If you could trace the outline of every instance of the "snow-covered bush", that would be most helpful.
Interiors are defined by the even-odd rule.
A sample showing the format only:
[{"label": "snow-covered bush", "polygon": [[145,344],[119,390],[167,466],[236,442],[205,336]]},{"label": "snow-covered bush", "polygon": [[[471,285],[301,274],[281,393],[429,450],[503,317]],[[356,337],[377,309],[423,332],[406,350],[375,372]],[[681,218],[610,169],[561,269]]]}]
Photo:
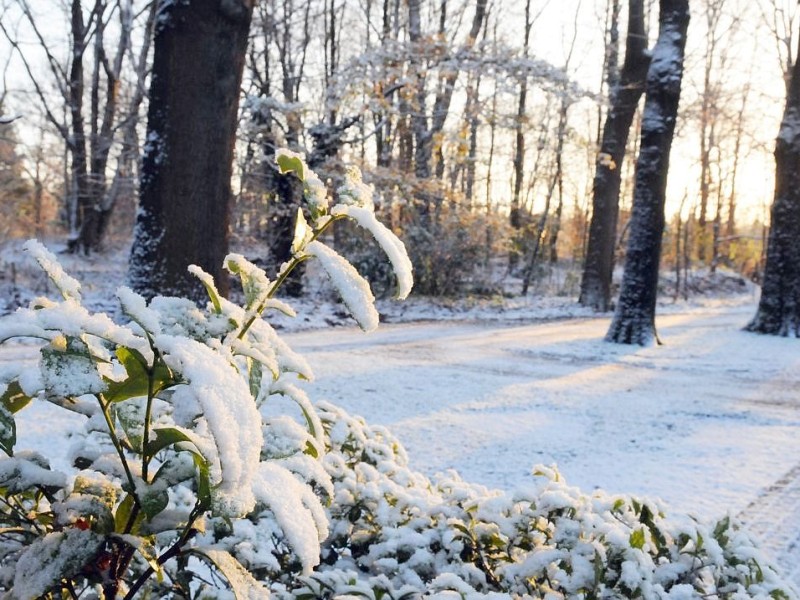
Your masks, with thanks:
[{"label": "snow-covered bush", "polygon": [[[325,446],[322,424],[308,398],[292,381],[313,378],[308,364],[279,338],[262,315],[271,310],[294,312],[273,296],[287,276],[300,262],[316,257],[362,328],[369,331],[379,324],[368,285],[352,266],[319,239],[335,220],[351,219],[372,233],[397,271],[398,297],[406,297],[412,285],[410,261],[401,242],[374,218],[370,191],[353,172],[351,186],[331,208],[324,186],[299,156],[283,151],[276,157],[280,170],[296,174],[303,183],[311,222],[299,211],[291,261],[284,264],[274,281],[240,255],[228,255],[224,266],[241,280],[245,305],[236,305],[218,295],[212,278],[197,267],[189,267],[208,290],[210,301],[203,310],[187,299],[158,297],[149,302],[126,287],[116,294],[127,323],[117,324],[105,314],[92,314],[82,305],[80,284],[64,272],[53,255],[35,241],[25,245],[64,297],[59,302],[40,297],[0,322],[0,343],[16,337],[42,342],[37,364],[16,363],[0,371],[0,446],[6,455],[0,461],[0,589],[10,598],[228,598],[266,598],[269,590],[253,574],[283,569],[279,554],[266,551],[260,540],[278,539],[286,569],[309,575],[320,560],[320,544],[330,532],[323,506],[335,492],[323,465]],[[52,456],[16,447],[16,414],[32,402],[47,402],[85,417],[85,426],[69,459],[73,468],[60,472],[51,468]],[[284,395],[299,405],[298,420],[266,410],[272,396]]]},{"label": "snow-covered bush", "polygon": [[589,496],[566,484],[554,468],[537,467],[530,486],[508,494],[464,482],[453,472],[431,480],[410,469],[403,448],[386,428],[371,426],[327,403],[317,407],[330,444],[323,463],[333,483],[333,498],[328,509],[330,534],[322,546],[322,562],[313,575],[272,573],[274,590],[285,596],[304,600],[350,595],[376,600],[437,595],[450,598],[508,597],[561,598],[789,598],[793,596],[742,530],[728,517],[707,525],[689,518],[667,519],[664,507],[651,501],[596,491]]},{"label": "snow-covered bush", "polygon": [[[0,372],[0,476],[0,590],[7,598],[212,598],[309,600],[313,598],[543,598],[791,598],[770,566],[729,518],[710,525],[666,518],[662,507],[652,502],[598,492],[588,495],[566,485],[555,469],[539,467],[529,487],[509,494],[466,483],[453,472],[430,479],[410,469],[405,451],[391,433],[324,403],[314,406],[294,380],[312,378],[308,364],[281,340],[262,315],[268,310],[293,311],[273,294],[300,261],[317,258],[363,329],[373,329],[379,322],[368,286],[355,269],[319,239],[334,221],[350,218],[374,235],[396,271],[399,297],[407,295],[412,285],[410,263],[401,242],[373,217],[371,191],[353,170],[339,191],[340,203],[331,207],[323,185],[298,155],[283,151],[276,157],[281,170],[295,173],[304,184],[310,222],[299,212],[292,257],[273,280],[241,256],[228,255],[225,266],[241,280],[245,304],[238,306],[219,296],[209,275],[192,267],[209,292],[210,302],[203,310],[184,298],[156,298],[149,302],[124,287],[117,294],[125,325],[83,307],[80,286],[41,245],[31,241],[27,247],[64,297],[60,302],[40,298],[0,322],[0,342],[17,337],[42,342],[37,364],[13,364]],[[86,418],[63,473],[51,467],[54,457],[17,447],[16,414],[32,402],[46,402]],[[299,407],[294,418],[276,398],[283,395]]]}]

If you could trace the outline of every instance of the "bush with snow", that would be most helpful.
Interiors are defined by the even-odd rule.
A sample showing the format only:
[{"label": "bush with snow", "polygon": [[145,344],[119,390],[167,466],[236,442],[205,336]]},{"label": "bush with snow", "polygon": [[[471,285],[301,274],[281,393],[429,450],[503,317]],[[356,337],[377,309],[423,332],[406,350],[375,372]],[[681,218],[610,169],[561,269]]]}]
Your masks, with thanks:
[{"label": "bush with snow", "polygon": [[[242,541],[232,554],[219,537],[280,537],[298,573],[310,574],[319,561],[321,541],[329,535],[323,501],[333,495],[332,481],[320,462],[325,452],[322,424],[307,396],[292,380],[313,378],[308,364],[279,338],[262,314],[273,309],[292,314],[291,308],[273,297],[287,276],[300,262],[317,257],[363,330],[375,329],[379,320],[367,282],[341,257],[319,239],[336,220],[350,219],[367,229],[384,249],[397,274],[399,298],[408,295],[412,282],[410,262],[400,241],[374,218],[370,188],[356,185],[330,210],[324,186],[299,156],[283,151],[276,158],[281,171],[295,173],[304,183],[311,222],[299,211],[292,259],[284,265],[274,281],[241,255],[228,255],[224,266],[241,280],[245,301],[242,307],[220,297],[210,276],[197,267],[189,267],[207,289],[211,301],[203,310],[187,299],[158,297],[149,302],[126,287],[117,294],[126,325],[117,324],[104,314],[92,314],[82,305],[80,284],[64,272],[53,255],[35,241],[25,245],[64,297],[58,302],[40,297],[0,322],[0,342],[15,338],[41,341],[40,357],[37,365],[13,364],[0,372],[0,446],[7,456],[0,460],[0,588],[11,598],[116,597],[245,598],[268,597],[268,590],[235,556],[244,556],[249,569],[276,567],[276,555]],[[74,469],[65,474],[51,468],[52,457],[16,447],[16,414],[33,401],[45,401],[86,417],[84,431],[70,458]],[[301,424],[285,415],[269,415],[265,407],[276,394],[288,397],[298,405]]]},{"label": "bush with snow", "polygon": [[[508,494],[465,483],[454,473],[431,479],[409,469],[404,449],[385,428],[372,427],[329,404],[314,405],[294,381],[313,377],[307,363],[283,342],[262,315],[269,310],[293,311],[273,295],[297,263],[316,257],[363,329],[372,330],[378,322],[369,287],[356,270],[320,239],[335,220],[352,219],[374,236],[396,270],[399,297],[407,295],[412,284],[410,263],[401,242],[374,219],[370,190],[353,171],[332,207],[321,182],[297,155],[278,152],[278,166],[303,180],[310,220],[299,212],[292,257],[273,281],[241,256],[229,255],[225,267],[242,281],[243,307],[220,297],[210,276],[193,266],[211,298],[204,310],[181,298],[155,298],[149,303],[125,287],[117,295],[127,323],[121,325],[82,306],[79,283],[64,273],[53,256],[34,241],[26,245],[64,297],[58,302],[42,298],[0,322],[0,341],[21,337],[42,341],[37,365],[15,364],[0,372],[0,446],[7,456],[0,460],[0,590],[9,598],[266,598],[271,594],[287,600],[321,598],[503,597],[582,598],[787,598],[792,596],[746,537],[728,518],[709,526],[690,520],[668,520],[658,504],[625,496],[587,495],[566,485],[554,469],[538,468],[530,487]],[[85,417],[85,426],[70,457],[73,469],[58,473],[42,453],[16,448],[16,414],[33,401],[50,403]],[[276,396],[284,396],[299,407],[295,416],[280,408]]]},{"label": "bush with snow", "polygon": [[597,598],[793,598],[793,594],[748,537],[729,516],[710,524],[688,518],[666,518],[664,506],[652,501],[596,491],[589,495],[567,485],[555,468],[536,467],[529,486],[507,493],[464,482],[453,472],[430,479],[409,468],[406,453],[395,437],[383,427],[371,426],[329,404],[318,405],[329,446],[323,463],[334,485],[333,500],[328,510],[330,534],[322,545],[322,562],[313,575],[269,573],[280,585],[272,587],[283,595],[303,600],[353,595],[372,600],[436,596],[444,598]]}]

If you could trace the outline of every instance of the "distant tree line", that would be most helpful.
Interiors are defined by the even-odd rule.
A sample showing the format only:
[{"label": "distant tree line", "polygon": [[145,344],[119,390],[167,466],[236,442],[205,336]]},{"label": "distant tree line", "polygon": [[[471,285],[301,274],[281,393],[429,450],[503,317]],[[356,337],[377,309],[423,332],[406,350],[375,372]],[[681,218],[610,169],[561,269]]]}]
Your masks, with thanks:
[{"label": "distant tree line", "polygon": [[[56,206],[70,252],[101,251],[112,233],[129,231],[139,197],[129,280],[148,297],[158,293],[202,294],[184,274],[187,263],[197,263],[224,282],[219,266],[232,236],[274,267],[287,260],[301,189],[297,182],[279,174],[272,161],[277,146],[304,152],[334,193],[342,176],[342,159],[359,163],[381,198],[377,209],[411,249],[420,294],[443,295],[495,291],[500,277],[517,279],[523,295],[560,262],[581,271],[579,301],[602,312],[614,306],[613,265],[625,264],[625,273],[609,340],[640,343],[656,338],[654,317],[658,267],[664,263],[676,270],[676,295],[690,267],[729,265],[764,279],[765,293],[754,329],[765,330],[765,301],[793,287],[774,276],[775,269],[795,282],[798,257],[780,244],[795,234],[780,229],[797,216],[791,202],[793,87],[796,54],[780,44],[792,22],[780,21],[779,0],[765,1],[749,9],[779,43],[787,86],[786,112],[778,142],[776,192],[765,272],[759,243],[736,218],[742,163],[757,144],[751,88],[731,79],[741,59],[730,49],[748,39],[740,25],[744,8],[738,0],[704,0],[691,8],[698,41],[692,45],[692,78],[682,84],[689,12],[685,2],[663,0],[656,8],[639,0],[583,2],[564,31],[562,63],[542,59],[536,42],[548,5],[530,0],[514,8],[482,0],[465,2],[301,0],[167,2],[72,0],[66,4],[69,27],[63,40],[46,33],[41,3],[12,0],[0,19],[0,28],[10,52],[7,64],[28,77],[26,122],[41,122],[40,144],[19,142],[14,123],[4,126],[5,160],[16,197],[33,197],[33,219],[12,234],[45,233],[44,205]],[[668,224],[665,205],[670,146],[677,129],[677,144],[697,137],[696,180],[687,181],[682,208]],[[606,18],[597,28],[599,82],[578,82],[574,56],[588,43],[577,34],[589,8]],[[339,233],[335,242],[381,288],[392,281],[356,233]],[[775,332],[797,332],[797,293],[779,302],[780,323]],[[303,293],[299,275],[287,289]]]}]

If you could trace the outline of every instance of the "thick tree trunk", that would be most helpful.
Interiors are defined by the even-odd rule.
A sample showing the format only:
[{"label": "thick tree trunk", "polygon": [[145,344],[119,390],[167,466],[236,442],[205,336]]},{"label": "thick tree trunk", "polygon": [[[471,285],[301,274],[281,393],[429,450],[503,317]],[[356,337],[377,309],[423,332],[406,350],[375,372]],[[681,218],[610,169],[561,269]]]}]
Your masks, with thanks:
[{"label": "thick tree trunk", "polygon": [[796,60],[792,72],[784,114],[776,144],[775,154],[776,166],[776,183],[774,199],[771,211],[771,220],[764,277],[759,305],[754,320],[746,327],[750,331],[781,336],[800,337],[800,242],[800,152],[800,60]]},{"label": "thick tree trunk", "polygon": [[644,89],[648,68],[647,41],[644,29],[644,13],[643,0],[630,0],[625,59],[618,82],[611,91],[611,106],[605,122],[593,185],[593,208],[579,302],[601,312],[609,310],[611,302],[611,285],[615,251],[622,164],[634,115]]},{"label": "thick tree trunk", "polygon": [[634,198],[632,210],[630,235],[627,248],[625,269],[620,297],[606,340],[611,342],[646,345],[656,340],[655,315],[659,266],[664,225],[664,208],[669,159],[680,95],[686,34],[689,21],[689,0],[660,0],[659,36],[647,74],[645,107],[642,121],[641,144],[636,167]]},{"label": "thick tree trunk", "polygon": [[202,285],[186,271],[189,264],[197,264],[215,277],[222,293],[228,290],[228,281],[221,264],[228,250],[232,164],[240,89],[252,7],[251,0],[194,0],[190,3],[173,3],[162,0],[159,15],[159,27],[155,34],[153,68],[148,116],[148,130],[143,159],[140,202],[130,263],[129,280],[135,290],[149,298],[158,294],[187,296],[200,301],[205,297]]}]

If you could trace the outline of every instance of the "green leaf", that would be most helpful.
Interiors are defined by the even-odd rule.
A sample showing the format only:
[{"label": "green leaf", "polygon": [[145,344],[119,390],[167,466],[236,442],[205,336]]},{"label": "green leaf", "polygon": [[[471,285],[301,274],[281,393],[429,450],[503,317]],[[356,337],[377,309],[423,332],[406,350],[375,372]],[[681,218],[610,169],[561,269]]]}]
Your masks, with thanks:
[{"label": "green leaf", "polygon": [[629,540],[631,547],[641,550],[644,546],[646,540],[645,535],[644,529],[640,528],[633,531],[630,536]]},{"label": "green leaf", "polygon": [[268,600],[270,596],[269,590],[260,583],[228,552],[214,547],[197,547],[186,551],[208,560],[228,582],[236,600]]},{"label": "green leaf", "polygon": [[198,470],[198,486],[197,495],[200,509],[204,511],[209,509],[211,505],[211,487],[208,462],[199,453],[192,453],[195,464]]},{"label": "green leaf", "polygon": [[167,427],[152,430],[154,437],[149,440],[145,446],[144,451],[145,457],[149,459],[156,455],[157,453],[171,445],[184,442],[191,443],[194,447],[194,444],[190,437],[184,432],[174,428]]},{"label": "green leaf", "polygon": [[309,441],[307,441],[305,446],[304,453],[309,456],[316,459],[320,457],[317,448]]},{"label": "green leaf", "polygon": [[144,492],[139,495],[142,509],[148,519],[151,519],[165,510],[169,502],[168,492],[166,488],[160,485],[152,486],[150,484]]},{"label": "green leaf", "polygon": [[18,381],[14,381],[9,383],[5,391],[0,398],[0,402],[10,413],[15,414],[27,406],[32,400],[32,398],[26,395],[22,390]]},{"label": "green leaf", "polygon": [[262,367],[262,363],[249,357],[247,360],[249,371],[249,387],[252,398],[258,398],[261,388],[262,378],[263,372]]},{"label": "green leaf", "polygon": [[[129,493],[123,499],[117,507],[114,516],[114,528],[117,533],[125,533],[129,521],[135,504],[133,495]],[[134,533],[138,532],[141,523],[144,517],[140,512],[135,519],[128,533]]]},{"label": "green leaf", "polygon": [[304,160],[297,156],[292,156],[278,152],[275,159],[281,174],[293,173],[302,181],[304,181],[306,176]]},{"label": "green leaf", "polygon": [[[104,396],[107,401],[118,402],[134,397],[147,397],[149,390],[149,378],[147,362],[138,350],[120,346],[116,351],[116,355],[126,370],[127,376],[123,381],[117,382],[106,380],[107,390]],[[163,362],[158,361],[153,371],[153,395],[176,383],[170,370]]]}]

